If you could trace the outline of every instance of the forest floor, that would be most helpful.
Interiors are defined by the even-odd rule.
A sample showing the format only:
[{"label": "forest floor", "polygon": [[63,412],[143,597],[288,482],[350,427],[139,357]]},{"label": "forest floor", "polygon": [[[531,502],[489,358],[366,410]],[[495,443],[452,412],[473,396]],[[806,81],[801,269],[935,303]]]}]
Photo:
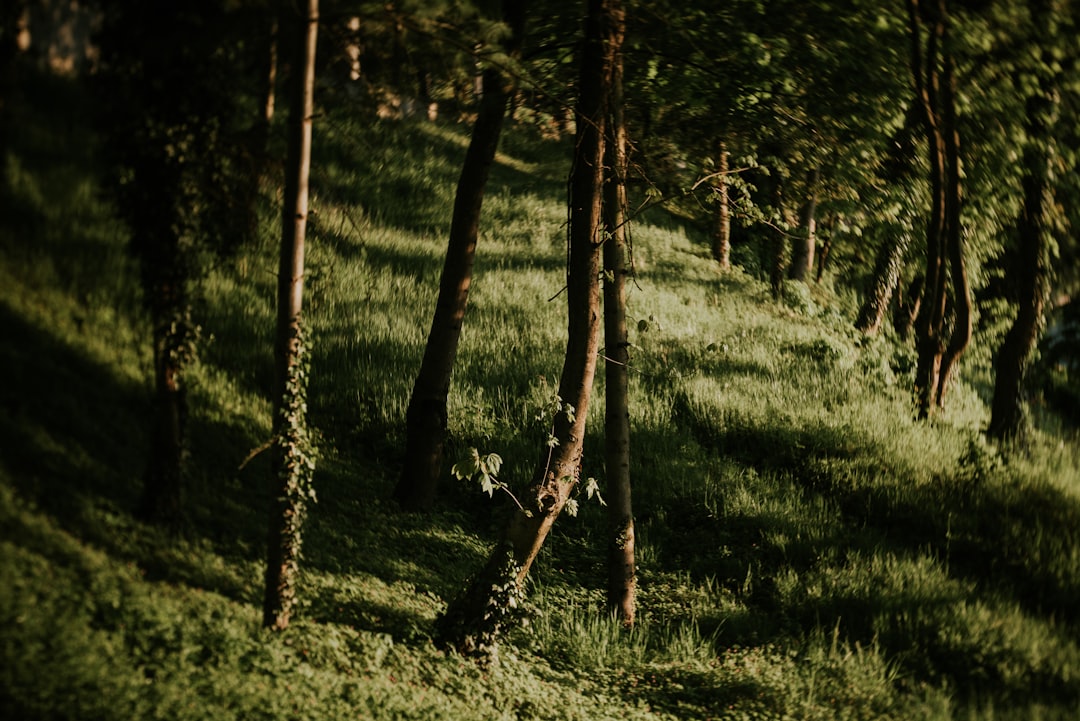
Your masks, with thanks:
[{"label": "forest floor", "polygon": [[[484,560],[509,501],[446,477],[434,512],[405,515],[389,499],[401,462],[405,408],[430,322],[456,178],[469,131],[464,124],[365,120],[356,112],[329,113],[316,127],[306,303],[314,334],[310,415],[319,435],[316,492],[305,532],[299,612],[288,630],[274,634],[259,627],[270,480],[265,453],[244,462],[268,438],[277,219],[274,182],[267,181],[261,241],[207,264],[195,312],[202,325],[200,358],[188,381],[190,431],[183,533],[174,536],[136,520],[150,409],[149,331],[124,230],[104,192],[84,95],[57,81],[19,99],[4,174],[0,254],[0,717],[8,719],[903,719],[1076,719],[1080,710],[1080,454],[1077,433],[1037,406],[1030,443],[1006,453],[983,440],[992,343],[977,334],[946,410],[927,423],[912,418],[913,350],[889,335],[866,339],[852,329],[859,298],[840,283],[842,264],[815,287],[791,285],[778,303],[758,276],[754,242],[738,247],[734,271],[717,272],[702,234],[676,213],[653,210],[633,222],[632,478],[638,539],[639,623],[628,633],[603,612],[605,508],[582,497],[578,516],[560,518],[533,570],[523,622],[487,666],[439,650],[430,641],[435,618]],[[506,461],[500,478],[513,485],[527,479],[546,430],[535,418],[553,394],[564,346],[565,180],[571,149],[520,124],[510,125],[486,200],[474,288],[449,404],[453,453],[498,452]],[[591,411],[584,473],[602,479],[603,378]]]}]

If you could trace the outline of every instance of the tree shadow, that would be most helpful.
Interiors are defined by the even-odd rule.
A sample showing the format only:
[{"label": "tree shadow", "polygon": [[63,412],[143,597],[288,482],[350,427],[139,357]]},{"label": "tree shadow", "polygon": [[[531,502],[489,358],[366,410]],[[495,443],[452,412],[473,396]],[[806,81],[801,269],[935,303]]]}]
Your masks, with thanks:
[{"label": "tree shadow", "polygon": [[0,354],[0,374],[10,380],[0,388],[0,431],[7,441],[0,446],[0,461],[10,470],[13,483],[20,494],[57,519],[64,528],[80,528],[88,504],[100,501],[122,509],[134,508],[141,485],[140,478],[144,469],[145,425],[137,419],[149,417],[149,398],[145,388],[120,379],[111,370],[47,330],[29,323],[8,305],[0,301],[0,323],[5,329],[6,341]]}]

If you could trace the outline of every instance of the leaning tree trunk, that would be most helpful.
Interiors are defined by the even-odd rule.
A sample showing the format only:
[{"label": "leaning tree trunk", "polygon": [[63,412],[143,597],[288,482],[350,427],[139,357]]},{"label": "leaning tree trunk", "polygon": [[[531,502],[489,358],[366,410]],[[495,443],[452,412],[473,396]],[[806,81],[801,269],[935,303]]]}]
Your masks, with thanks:
[{"label": "leaning tree trunk", "polygon": [[802,209],[799,232],[792,237],[792,260],[788,275],[789,279],[805,283],[814,266],[814,259],[816,248],[816,223],[817,187],[820,175],[820,168],[815,168],[808,173],[807,187],[807,198]]},{"label": "leaning tree trunk", "polygon": [[[1026,429],[1026,418],[1022,392],[1027,369],[1044,327],[1046,307],[1051,286],[1051,241],[1048,215],[1054,203],[1051,181],[1056,152],[1051,131],[1058,118],[1059,97],[1056,78],[1043,74],[1039,80],[1039,92],[1029,97],[1026,104],[1026,144],[1024,152],[1023,205],[1018,224],[1019,251],[1016,265],[1019,281],[1017,314],[999,349],[995,364],[995,380],[988,436],[1000,440],[1016,440],[1023,436]],[[1036,13],[1037,27],[1047,27],[1049,12],[1041,5],[1042,13]]]},{"label": "leaning tree trunk", "polygon": [[[426,510],[433,505],[444,464],[444,447],[447,434],[447,400],[471,284],[481,210],[486,185],[499,140],[508,102],[514,91],[514,83],[495,68],[485,70],[485,87],[459,180],[437,303],[420,370],[414,385],[406,415],[406,449],[404,465],[394,495],[403,509]],[[504,0],[504,18],[513,32],[506,49],[515,54],[520,46],[524,23],[524,3],[519,0]]]},{"label": "leaning tree trunk", "polygon": [[[627,252],[626,199],[627,144],[623,113],[622,72],[623,63],[621,52],[615,55],[611,82],[610,127],[607,148],[607,175],[603,210],[605,233],[603,258],[605,275],[604,287],[605,393],[605,460],[608,497],[608,577],[607,606],[626,627],[634,625],[636,606],[635,539],[631,495],[630,462],[630,435],[628,401],[628,376],[629,348],[626,317],[626,278],[630,271]],[[618,38],[623,34],[622,26],[613,31]]]},{"label": "leaning tree trunk", "polygon": [[716,205],[715,224],[712,253],[721,270],[730,269],[731,232],[729,187],[727,175],[730,168],[730,159],[726,143],[722,140],[718,142],[716,154],[718,181],[715,186]]},{"label": "leaning tree trunk", "polygon": [[855,325],[856,329],[867,335],[874,335],[878,332],[890,303],[898,287],[910,241],[910,235],[905,231],[890,236],[880,247],[875,265],[871,288],[861,308]]},{"label": "leaning tree trunk", "polygon": [[273,495],[274,501],[269,525],[263,618],[264,626],[282,630],[288,626],[295,603],[301,541],[301,530],[308,502],[313,498],[312,481],[314,458],[307,435],[306,416],[306,346],[301,324],[306,226],[314,108],[315,60],[318,31],[318,0],[307,0],[303,17],[283,16],[282,29],[296,26],[297,38],[292,95],[290,102],[288,159],[286,166],[278,286],[275,352]]},{"label": "leaning tree trunk", "polygon": [[911,36],[911,63],[915,90],[927,136],[930,164],[931,210],[927,225],[927,251],[923,300],[916,323],[916,344],[918,355],[915,380],[915,392],[918,416],[927,419],[935,402],[942,356],[945,350],[944,329],[946,298],[946,255],[945,251],[946,213],[946,151],[938,107],[939,72],[938,67],[939,46],[943,40],[946,19],[942,0],[937,12],[931,12],[933,27],[929,30],[925,58],[921,46],[922,19],[918,0],[908,0],[908,6]]},{"label": "leaning tree trunk", "polygon": [[492,653],[498,638],[512,614],[516,597],[521,593],[528,570],[579,479],[586,420],[599,351],[601,246],[600,227],[603,174],[605,119],[613,58],[622,40],[612,31],[622,14],[621,0],[589,0],[580,78],[574,163],[570,183],[570,216],[567,283],[568,340],[558,393],[564,409],[556,415],[553,431],[555,445],[544,444],[539,464],[527,489],[522,494],[522,507],[514,512],[485,567],[437,621],[436,637],[440,643],[466,653]]}]

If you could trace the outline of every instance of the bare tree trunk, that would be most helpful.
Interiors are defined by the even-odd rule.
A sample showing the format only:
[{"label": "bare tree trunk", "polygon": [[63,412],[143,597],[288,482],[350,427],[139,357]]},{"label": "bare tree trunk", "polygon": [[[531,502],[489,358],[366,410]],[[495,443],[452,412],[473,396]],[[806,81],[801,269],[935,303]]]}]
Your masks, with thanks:
[{"label": "bare tree trunk", "polygon": [[910,339],[916,320],[919,315],[922,301],[923,281],[922,275],[918,275],[909,285],[905,294],[898,288],[897,295],[897,302],[893,319],[894,330],[899,338],[906,340]]},{"label": "bare tree trunk", "polygon": [[[439,295],[420,370],[414,385],[408,408],[405,463],[393,495],[404,509],[425,511],[433,505],[444,463],[444,446],[447,434],[447,399],[470,289],[482,206],[486,185],[498,144],[509,98],[515,89],[512,80],[503,77],[497,68],[489,68],[475,123],[458,184],[447,250],[441,277]],[[504,0],[504,18],[514,33],[506,48],[513,54],[519,49],[524,26],[524,3],[519,0]]]},{"label": "bare tree trunk", "polygon": [[[940,367],[936,402],[939,408],[943,408],[946,393],[957,363],[969,344],[972,336],[972,301],[965,263],[963,246],[961,209],[962,203],[962,184],[960,170],[960,140],[955,108],[955,79],[951,54],[945,52],[943,76],[943,134],[946,152],[946,245],[950,274],[955,318],[947,347],[943,355]],[[944,0],[941,5],[944,14]]]},{"label": "bare tree trunk", "polygon": [[807,187],[807,198],[802,209],[799,232],[792,237],[792,261],[788,275],[789,279],[805,283],[813,268],[816,248],[816,222],[817,186],[820,175],[820,168],[815,168],[808,173]]},{"label": "bare tree trunk", "polygon": [[727,174],[730,168],[729,153],[725,142],[721,139],[717,144],[716,159],[717,163],[718,181],[715,186],[716,198],[716,227],[714,233],[713,256],[722,271],[730,268],[731,233],[729,192]]},{"label": "bare tree trunk", "polygon": [[889,237],[881,246],[875,265],[871,289],[861,308],[856,324],[856,329],[868,335],[873,335],[878,332],[890,303],[897,290],[910,241],[910,237],[905,231]]},{"label": "bare tree trunk", "polygon": [[[614,58],[611,86],[610,126],[607,150],[607,174],[603,212],[605,229],[604,260],[604,314],[606,399],[605,418],[605,459],[608,496],[608,608],[628,627],[634,624],[636,608],[635,539],[631,492],[630,463],[630,434],[628,400],[628,378],[629,348],[626,318],[626,277],[630,270],[627,251],[626,202],[626,132],[623,113],[622,55],[619,51]],[[621,38],[624,30],[620,25],[614,29],[615,36]],[[722,163],[726,163],[726,151],[721,149]]]},{"label": "bare tree trunk", "polygon": [[523,506],[513,514],[501,539],[480,574],[471,581],[466,592],[453,601],[436,625],[438,642],[467,653],[491,653],[512,612],[513,600],[521,591],[531,565],[579,479],[586,420],[599,351],[600,332],[601,210],[602,203],[605,120],[614,54],[622,42],[612,29],[623,24],[621,0],[589,0],[580,78],[574,162],[570,184],[570,216],[567,291],[568,333],[566,353],[557,393],[567,407],[555,417],[553,435],[557,442],[553,447],[545,443],[533,478],[521,497]]},{"label": "bare tree trunk", "polygon": [[781,221],[771,229],[768,251],[770,273],[769,274],[771,294],[774,300],[779,300],[782,295],[785,272],[788,266],[789,230],[792,224],[787,222],[788,214],[784,207],[783,182],[781,178],[777,176],[772,179],[772,202]]},{"label": "bare tree trunk", "polygon": [[930,160],[931,211],[927,226],[927,253],[924,294],[916,324],[916,344],[918,352],[915,382],[915,392],[919,418],[927,418],[935,402],[944,344],[943,333],[946,300],[945,249],[946,213],[945,142],[941,129],[938,109],[939,73],[937,67],[940,47],[945,31],[944,1],[932,19],[933,28],[929,31],[925,59],[921,47],[921,13],[918,0],[907,0],[912,44],[911,59],[916,96],[920,105],[927,136]]},{"label": "bare tree trunk", "polygon": [[[300,551],[300,533],[311,491],[311,473],[314,461],[304,443],[306,433],[304,353],[305,349],[301,322],[305,247],[314,106],[315,64],[319,19],[318,0],[307,0],[302,17],[283,16],[282,28],[296,28],[297,37],[294,85],[290,108],[289,148],[285,179],[282,234],[278,277],[277,322],[275,347],[274,428],[274,475],[272,483],[274,502],[269,525],[263,618],[264,626],[282,630],[288,626],[295,603]],[[285,3],[286,14],[293,5]]]},{"label": "bare tree trunk", "polygon": [[816,267],[815,282],[819,283],[822,281],[826,267],[828,258],[831,252],[833,235],[835,231],[836,215],[832,213],[828,220],[828,231],[826,234],[820,250],[817,255],[816,262]]}]

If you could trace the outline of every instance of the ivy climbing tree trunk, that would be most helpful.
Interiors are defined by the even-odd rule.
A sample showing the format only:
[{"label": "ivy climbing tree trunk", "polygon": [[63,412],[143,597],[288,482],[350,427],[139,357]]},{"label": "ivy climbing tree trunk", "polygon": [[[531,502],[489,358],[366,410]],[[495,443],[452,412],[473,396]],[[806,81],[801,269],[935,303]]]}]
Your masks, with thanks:
[{"label": "ivy climbing tree trunk", "polygon": [[[630,477],[630,431],[628,401],[629,373],[629,348],[626,317],[626,279],[631,270],[628,258],[628,239],[626,209],[627,138],[624,120],[623,75],[622,52],[618,50],[613,59],[606,162],[607,172],[603,208],[604,230],[604,279],[603,294],[605,354],[605,461],[608,498],[608,608],[628,627],[634,625],[636,606],[635,540]],[[622,13],[614,13],[614,37],[621,39],[624,33]]]},{"label": "ivy climbing tree trunk", "polygon": [[153,327],[152,334],[154,385],[150,431],[150,454],[141,499],[140,514],[143,519],[175,529],[182,520],[183,470],[187,410],[184,372],[190,358],[194,333],[189,310],[186,266],[176,237],[159,237],[151,254],[140,258]]},{"label": "ivy climbing tree trunk", "polygon": [[577,106],[574,161],[570,181],[570,215],[567,284],[568,341],[559,384],[559,411],[555,416],[550,441],[544,444],[539,462],[528,486],[521,495],[521,507],[514,512],[486,565],[437,621],[436,637],[440,643],[470,654],[492,652],[511,614],[530,568],[553,525],[579,482],[586,419],[596,370],[601,328],[599,279],[601,268],[601,216],[606,115],[614,54],[618,52],[621,39],[613,30],[622,25],[622,0],[588,0]]},{"label": "ivy climbing tree trunk", "polygon": [[[470,142],[459,179],[437,303],[420,370],[414,384],[407,411],[406,448],[404,466],[393,495],[403,508],[411,510],[428,510],[434,502],[439,478],[444,471],[444,446],[447,434],[447,400],[471,284],[481,210],[487,181],[499,141],[508,102],[515,90],[514,81],[494,67],[484,70],[484,88]],[[503,17],[512,32],[505,48],[512,56],[518,53],[524,28],[525,3],[520,0],[503,0]]]},{"label": "ivy climbing tree trunk", "polygon": [[272,487],[273,501],[269,527],[263,615],[264,626],[282,630],[288,626],[295,603],[302,528],[308,502],[315,499],[311,484],[314,467],[314,456],[307,430],[306,409],[306,345],[301,322],[305,245],[314,107],[315,63],[319,21],[318,0],[307,0],[300,17],[296,17],[289,2],[283,3],[282,30],[296,28],[297,36],[289,114],[289,141],[285,180],[278,286],[275,356],[273,475]]}]

